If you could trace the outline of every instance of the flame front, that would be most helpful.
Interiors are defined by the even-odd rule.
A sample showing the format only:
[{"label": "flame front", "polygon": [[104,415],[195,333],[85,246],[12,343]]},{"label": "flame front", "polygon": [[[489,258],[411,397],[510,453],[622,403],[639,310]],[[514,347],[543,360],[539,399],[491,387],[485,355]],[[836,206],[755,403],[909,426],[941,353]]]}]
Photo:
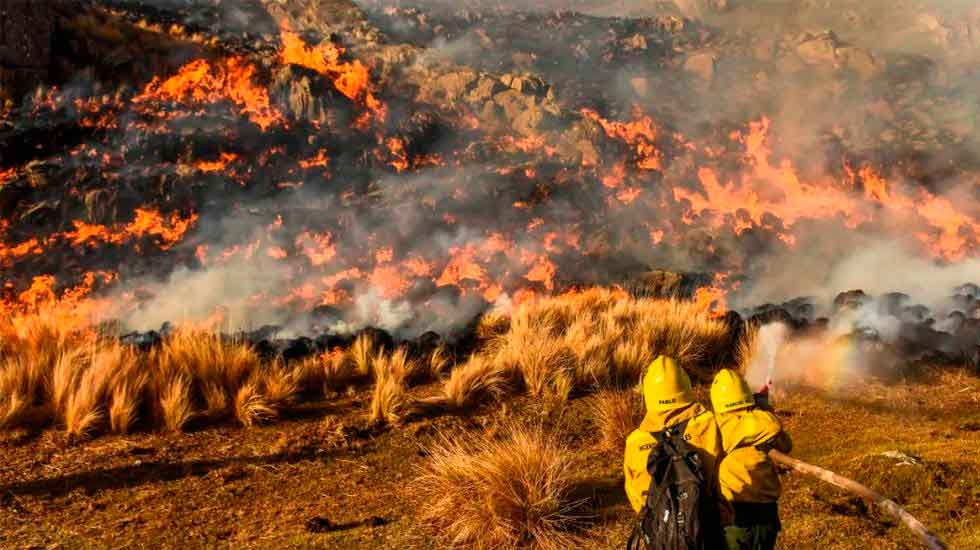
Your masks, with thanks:
[{"label": "flame front", "polygon": [[[228,308],[289,310],[281,319],[317,308],[359,312],[365,323],[429,308],[437,320],[461,308],[469,312],[622,280],[629,273],[661,265],[692,266],[718,275],[693,297],[705,310],[722,316],[739,277],[758,267],[749,256],[758,250],[796,250],[828,227],[914,243],[932,260],[957,263],[976,257],[980,232],[976,207],[932,191],[887,166],[845,156],[822,171],[802,170],[801,156],[779,154],[778,120],[763,116],[702,139],[688,138],[637,106],[623,116],[595,107],[575,106],[554,122],[558,129],[486,122],[507,109],[440,111],[408,98],[383,95],[387,88],[372,80],[372,67],[328,39],[313,45],[283,24],[278,52],[263,61],[213,51],[142,84],[139,93],[77,97],[56,88],[37,94],[28,111],[33,118],[69,113],[95,137],[47,158],[68,190],[63,204],[43,203],[18,211],[26,221],[0,219],[0,267],[11,274],[2,295],[5,316],[62,303],[79,311],[105,311],[102,294],[114,296],[114,312],[136,310],[160,291],[147,278],[163,279],[178,269],[196,274],[227,271],[269,283],[226,298]],[[314,107],[337,111],[305,119],[288,96],[315,112],[302,90],[280,89],[275,77],[296,69],[338,92]],[[34,163],[0,167],[0,190],[16,187],[26,195],[42,187],[47,175]],[[208,307],[195,321],[211,326],[231,316]],[[50,221],[60,207],[70,219]],[[495,93],[513,98],[516,88]]]}]

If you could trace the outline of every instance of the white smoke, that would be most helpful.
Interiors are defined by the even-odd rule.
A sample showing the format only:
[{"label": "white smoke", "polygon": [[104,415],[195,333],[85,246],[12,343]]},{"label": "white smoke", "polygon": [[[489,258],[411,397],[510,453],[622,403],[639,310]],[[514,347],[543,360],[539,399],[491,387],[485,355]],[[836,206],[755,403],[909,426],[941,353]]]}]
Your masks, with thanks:
[{"label": "white smoke", "polygon": [[[945,263],[925,258],[906,244],[887,240],[869,241],[851,250],[825,249],[817,251],[804,247],[768,256],[765,261],[772,267],[757,274],[749,291],[738,296],[736,303],[739,307],[769,302],[779,302],[801,296],[811,297],[817,306],[822,308],[821,314],[829,314],[829,307],[837,293],[848,290],[863,290],[867,294],[878,295],[890,292],[901,292],[909,295],[914,302],[924,305],[935,312],[943,313],[949,305],[949,299],[956,286],[980,280],[980,258],[969,259],[956,263]],[[879,326],[867,311],[860,314],[865,322]]]},{"label": "white smoke", "polygon": [[770,387],[770,401],[777,401],[782,390],[788,387],[805,386],[827,389],[847,386],[852,382],[873,373],[876,367],[884,361],[891,361],[889,356],[873,346],[858,345],[856,341],[835,330],[799,336],[791,336],[786,326],[780,323],[773,323],[759,327],[744,375],[751,389],[755,392]]}]

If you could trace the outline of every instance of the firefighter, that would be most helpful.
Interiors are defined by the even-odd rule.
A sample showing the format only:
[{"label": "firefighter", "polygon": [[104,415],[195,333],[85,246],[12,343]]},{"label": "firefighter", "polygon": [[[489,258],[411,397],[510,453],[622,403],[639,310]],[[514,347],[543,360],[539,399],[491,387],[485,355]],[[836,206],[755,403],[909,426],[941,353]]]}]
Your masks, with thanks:
[{"label": "firefighter", "polygon": [[628,498],[635,511],[640,512],[646,501],[646,494],[650,486],[651,478],[647,470],[647,461],[650,450],[656,446],[655,433],[685,421],[689,420],[684,433],[685,440],[700,456],[707,486],[712,497],[717,497],[716,464],[721,451],[721,438],[712,413],[695,400],[690,379],[674,359],[660,355],[648,367],[642,382],[646,413],[639,427],[627,437],[624,460],[625,487]]},{"label": "firefighter", "polygon": [[771,448],[788,454],[792,448],[791,438],[783,429],[779,420],[774,414],[757,406],[755,398],[746,381],[734,371],[724,368],[715,376],[711,389],[711,400],[715,418],[721,434],[724,455],[718,467],[719,485],[722,498],[729,503],[734,514],[733,522],[725,527],[726,542],[729,550],[769,550],[774,548],[781,527],[777,505],[781,490],[777,469],[767,453]]}]

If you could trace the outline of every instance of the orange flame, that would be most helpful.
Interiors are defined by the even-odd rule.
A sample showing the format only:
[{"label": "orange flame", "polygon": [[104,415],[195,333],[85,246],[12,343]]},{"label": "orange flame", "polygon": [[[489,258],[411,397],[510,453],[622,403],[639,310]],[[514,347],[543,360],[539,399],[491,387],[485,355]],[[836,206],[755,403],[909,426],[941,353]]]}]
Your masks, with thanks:
[{"label": "orange flame", "polygon": [[[721,183],[714,169],[703,167],[697,171],[704,192],[691,191],[682,187],[673,187],[674,199],[688,201],[694,214],[706,214],[708,222],[715,227],[722,227],[730,221],[737,235],[753,227],[766,227],[765,216],[771,216],[779,219],[784,227],[788,229],[801,219],[814,219],[842,217],[846,225],[853,228],[870,218],[847,192],[828,181],[809,183],[800,180],[791,162],[785,159],[779,167],[771,165],[769,159],[770,151],[766,144],[770,122],[767,117],[751,125],[748,137],[737,136],[745,145],[751,169],[743,173],[739,182]],[[687,216],[686,223],[692,223],[693,219]]]},{"label": "orange flame", "polygon": [[194,165],[199,171],[207,173],[222,171],[231,163],[238,159],[238,155],[231,153],[221,153],[219,160],[213,161],[197,161]]},{"label": "orange flame", "polygon": [[72,222],[76,230],[63,233],[60,236],[74,246],[91,245],[98,243],[121,244],[130,240],[151,236],[157,238],[157,244],[161,250],[168,250],[183,239],[186,232],[196,223],[198,217],[195,212],[185,218],[175,212],[166,218],[158,211],[154,209],[136,208],[135,219],[127,225],[109,227],[98,224],[91,224],[78,220]]},{"label": "orange flame", "polygon": [[636,167],[642,170],[662,170],[661,154],[656,145],[658,132],[651,117],[644,115],[637,109],[634,114],[636,120],[626,122],[610,121],[600,116],[596,111],[589,109],[582,109],[583,116],[600,124],[607,135],[611,138],[619,140],[631,146],[633,150]]},{"label": "orange flame", "polygon": [[211,64],[206,60],[201,59],[189,62],[180,69],[177,74],[165,80],[155,77],[146,87],[142,94],[132,100],[138,104],[153,101],[172,101],[206,103],[215,103],[226,99],[240,106],[243,114],[264,130],[275,124],[283,123],[282,116],[271,106],[267,89],[254,83],[256,67],[241,57],[230,57]]},{"label": "orange flame", "polygon": [[158,245],[162,250],[166,250],[182,240],[185,233],[197,221],[198,215],[193,212],[188,218],[183,218],[177,213],[173,213],[166,220],[157,210],[138,208],[135,210],[136,218],[122,230],[123,235],[130,235],[136,238],[147,236],[153,236],[158,237]]},{"label": "orange flame", "polygon": [[714,278],[713,283],[709,286],[698,288],[693,296],[693,300],[697,308],[710,314],[711,318],[719,318],[724,317],[728,310],[726,298],[728,291],[724,288],[728,277],[728,273],[717,273]]},{"label": "orange flame", "polygon": [[327,151],[324,149],[320,149],[315,157],[300,161],[299,164],[302,168],[307,169],[315,167],[327,167],[329,163],[329,159],[327,155]]},{"label": "orange flame", "polygon": [[13,179],[16,175],[16,171],[13,167],[8,169],[0,170],[0,188],[2,188],[8,181]]},{"label": "orange flame", "polygon": [[388,150],[392,158],[388,163],[398,172],[406,171],[410,166],[410,164],[407,153],[405,149],[405,141],[396,137],[392,137],[387,140],[386,143]]},{"label": "orange flame", "polygon": [[917,238],[930,249],[933,256],[952,261],[959,261],[965,259],[972,248],[966,234],[973,234],[974,243],[980,238],[980,225],[975,218],[959,211],[949,199],[935,196],[923,189],[918,190],[918,199],[912,199],[889,187],[888,182],[871,168],[866,166],[858,172],[864,187],[866,198],[877,202],[905,217],[914,215],[926,222],[933,231],[916,233]]},{"label": "orange flame", "polygon": [[283,21],[281,28],[282,48],[280,52],[280,59],[282,63],[302,66],[315,71],[329,78],[338,91],[353,102],[363,105],[376,114],[383,114],[384,106],[372,93],[368,68],[358,60],[348,62],[341,59],[345,52],[344,49],[330,42],[325,42],[313,47],[308,46],[300,36],[289,29],[287,21]]},{"label": "orange flame", "polygon": [[309,258],[313,266],[321,266],[329,262],[336,254],[336,246],[333,242],[332,234],[328,232],[322,234],[318,234],[305,231],[298,235],[295,241],[295,245],[301,252]]}]

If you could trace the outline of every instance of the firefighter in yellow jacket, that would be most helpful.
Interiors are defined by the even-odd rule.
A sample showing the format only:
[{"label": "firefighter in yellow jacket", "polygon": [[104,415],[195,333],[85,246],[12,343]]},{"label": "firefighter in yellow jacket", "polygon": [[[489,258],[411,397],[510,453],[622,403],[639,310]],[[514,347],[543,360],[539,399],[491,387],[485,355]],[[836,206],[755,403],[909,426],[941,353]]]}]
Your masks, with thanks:
[{"label": "firefighter in yellow jacket", "polygon": [[698,454],[701,459],[709,492],[713,497],[717,496],[716,464],[721,451],[721,438],[712,413],[695,400],[689,377],[674,359],[659,355],[649,366],[642,382],[646,414],[639,427],[627,437],[624,460],[625,488],[629,501],[636,512],[640,512],[646,502],[646,495],[652,479],[647,470],[648,456],[657,443],[653,434],[680,423],[689,420],[684,433],[685,440]]},{"label": "firefighter in yellow jacket", "polygon": [[730,550],[773,550],[781,526],[778,513],[778,501],[781,491],[780,481],[775,467],[767,452],[772,449],[787,453],[792,449],[791,440],[774,414],[757,406],[753,393],[744,379],[732,370],[725,369],[716,374],[711,389],[711,400],[717,424],[721,433],[724,457],[718,467],[718,479],[722,498],[730,503],[734,514],[733,523],[725,527],[726,544]]}]

